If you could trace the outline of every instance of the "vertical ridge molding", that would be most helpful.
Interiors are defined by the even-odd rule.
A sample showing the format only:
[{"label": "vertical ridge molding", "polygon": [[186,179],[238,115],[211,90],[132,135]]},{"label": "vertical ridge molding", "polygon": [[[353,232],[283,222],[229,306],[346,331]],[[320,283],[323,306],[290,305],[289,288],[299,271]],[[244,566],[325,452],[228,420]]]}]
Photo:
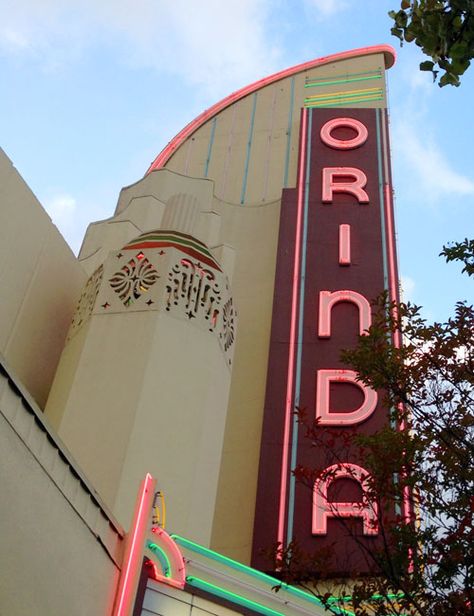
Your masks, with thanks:
[{"label": "vertical ridge molding", "polygon": [[253,101],[250,122],[247,145],[246,158],[245,162],[243,179],[241,195],[240,202],[242,206],[245,202],[246,193],[248,176],[249,164],[251,153],[251,148],[252,144],[253,134],[255,119],[256,106],[257,102],[257,93],[254,93],[253,97]]},{"label": "vertical ridge molding", "polygon": [[209,165],[211,157],[212,152],[212,148],[214,140],[217,120],[217,116],[213,118],[211,127],[211,131],[209,140],[208,151],[205,166],[204,173],[204,177],[207,178],[208,176]]},{"label": "vertical ridge molding", "polygon": [[288,117],[287,140],[285,158],[284,177],[283,186],[287,189],[288,185],[289,165],[291,148],[292,130],[293,121],[294,103],[295,81],[294,75],[291,79],[290,96],[290,105]]}]

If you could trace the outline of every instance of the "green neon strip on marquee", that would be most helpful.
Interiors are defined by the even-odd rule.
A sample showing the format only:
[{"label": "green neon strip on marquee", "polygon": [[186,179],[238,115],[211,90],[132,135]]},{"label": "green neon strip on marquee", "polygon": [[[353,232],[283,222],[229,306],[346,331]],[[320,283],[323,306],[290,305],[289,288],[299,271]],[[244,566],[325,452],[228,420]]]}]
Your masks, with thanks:
[{"label": "green neon strip on marquee", "polygon": [[310,82],[306,83],[304,87],[307,88],[322,86],[336,85],[342,83],[347,83],[364,81],[376,79],[381,79],[383,75],[375,75],[363,77],[356,77],[344,79],[334,80],[323,82],[313,83],[315,82]]},{"label": "green neon strip on marquee", "polygon": [[[287,592],[302,599],[324,608],[323,602],[316,597],[295,587],[282,582],[276,578],[245,565],[193,542],[178,535],[171,534],[171,538],[178,544],[210,559],[227,565],[235,570],[243,572],[272,586],[272,587],[279,586]],[[191,585],[195,585],[190,580],[196,581],[209,587],[210,592],[215,592],[216,594],[220,591],[229,595],[234,595],[232,593],[198,578],[191,576],[186,578]],[[394,599],[399,599],[405,597],[403,592],[385,595],[375,594],[370,598],[375,600]],[[349,595],[340,599],[335,597],[328,599],[327,603],[332,605],[338,602],[350,602],[353,597]],[[340,615],[355,616],[353,612],[338,606],[333,605],[332,609],[337,611]],[[269,611],[268,614],[280,614],[279,612]],[[225,598],[223,595],[217,595]],[[244,598],[245,601],[251,601]]]},{"label": "green neon strip on marquee", "polygon": [[167,578],[171,578],[171,564],[166,554],[162,548],[156,544],[152,542],[148,542],[146,547],[156,555],[162,566],[164,575]]},{"label": "green neon strip on marquee", "polygon": [[[202,546],[180,536],[172,534],[171,537],[177,544],[217,562],[224,564],[237,571],[245,573],[273,587],[278,586],[285,590],[288,593],[320,607],[324,607],[323,602],[312,595],[295,587],[282,582],[276,578],[245,565]],[[343,615],[354,616],[353,612],[347,611],[340,607],[337,607],[338,613]]]},{"label": "green neon strip on marquee", "polygon": [[285,616],[285,614],[248,599],[242,596],[200,579],[189,575],[186,579],[187,583],[201,590],[209,592],[215,595],[244,607],[252,609],[266,616]]}]

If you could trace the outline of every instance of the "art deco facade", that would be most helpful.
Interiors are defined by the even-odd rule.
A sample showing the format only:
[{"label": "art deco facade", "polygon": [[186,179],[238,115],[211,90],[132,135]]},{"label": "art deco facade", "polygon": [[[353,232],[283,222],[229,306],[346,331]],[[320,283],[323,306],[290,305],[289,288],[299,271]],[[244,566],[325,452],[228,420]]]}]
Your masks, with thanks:
[{"label": "art deco facade", "polygon": [[[394,62],[393,50],[385,45],[330,56],[289,69],[240,90],[204,112],[181,131],[159,155],[139,182],[122,189],[113,217],[90,224],[76,260],[7,159],[2,154],[0,171],[2,180],[2,288],[8,290],[1,300],[0,344],[9,381],[23,384],[25,397],[44,412],[47,439],[60,452],[65,444],[70,467],[78,468],[103,517],[113,513],[114,543],[123,543],[123,528],[130,528],[138,484],[148,472],[155,476],[166,503],[167,525],[176,535],[247,565],[253,562],[263,569],[253,548],[256,535],[277,540],[279,531],[265,535],[262,511],[273,518],[267,525],[272,530],[279,506],[285,538],[289,536],[291,501],[291,440],[296,438],[282,411],[271,432],[272,391],[284,385],[283,398],[296,405],[295,390],[287,387],[298,324],[290,311],[304,311],[298,298],[303,273],[304,221],[319,186],[308,176],[312,158],[307,143],[317,151],[319,134],[309,128],[339,118],[352,118],[355,123],[331,134],[338,144],[363,136],[361,126],[368,127],[368,137],[331,164],[347,170],[341,179],[356,184],[347,169],[355,169],[359,154],[370,167],[366,172],[371,204],[348,205],[349,219],[337,220],[337,235],[322,235],[327,262],[341,256],[341,225],[352,228],[352,263],[347,242],[349,264],[337,262],[344,290],[344,275],[360,296],[361,263],[372,252],[380,261],[378,287],[395,285],[391,195],[387,141],[385,72]],[[110,604],[124,556],[118,547],[112,569],[104,576],[103,605]],[[363,207],[376,211],[368,234],[361,233]],[[286,493],[272,505],[273,488],[266,497],[266,484]],[[333,208],[346,213],[346,206],[338,194]],[[326,280],[315,292],[336,292]],[[274,361],[280,351],[285,356],[281,373]],[[356,319],[348,307],[336,319]],[[275,333],[278,320],[287,325]],[[2,398],[2,412],[11,403]],[[59,523],[67,534],[67,520]],[[310,406],[316,393],[307,394]],[[232,600],[225,605],[232,614]]]}]

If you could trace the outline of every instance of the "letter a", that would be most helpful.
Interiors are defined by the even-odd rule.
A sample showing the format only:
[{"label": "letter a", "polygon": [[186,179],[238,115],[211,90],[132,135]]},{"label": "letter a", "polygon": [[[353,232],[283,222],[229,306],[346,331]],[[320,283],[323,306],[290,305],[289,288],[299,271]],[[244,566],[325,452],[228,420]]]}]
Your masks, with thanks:
[{"label": "letter a", "polygon": [[[313,495],[312,533],[316,535],[327,535],[327,517],[341,518],[358,517],[363,519],[363,535],[378,535],[378,504],[369,498],[370,488],[370,474],[360,466],[349,463],[341,463],[330,466],[322,473],[320,478],[315,481]],[[339,479],[351,479],[357,481],[361,486],[363,495],[362,502],[328,502],[328,490],[333,481],[337,481]]]}]

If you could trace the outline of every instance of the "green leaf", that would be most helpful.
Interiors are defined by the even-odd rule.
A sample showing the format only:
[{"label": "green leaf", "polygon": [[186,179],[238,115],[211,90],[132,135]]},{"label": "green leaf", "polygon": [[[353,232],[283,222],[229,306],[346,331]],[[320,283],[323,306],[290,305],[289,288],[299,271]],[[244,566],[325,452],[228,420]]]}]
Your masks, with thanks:
[{"label": "green leaf", "polygon": [[434,62],[430,61],[425,61],[421,62],[419,67],[421,71],[433,71],[434,66]]}]

